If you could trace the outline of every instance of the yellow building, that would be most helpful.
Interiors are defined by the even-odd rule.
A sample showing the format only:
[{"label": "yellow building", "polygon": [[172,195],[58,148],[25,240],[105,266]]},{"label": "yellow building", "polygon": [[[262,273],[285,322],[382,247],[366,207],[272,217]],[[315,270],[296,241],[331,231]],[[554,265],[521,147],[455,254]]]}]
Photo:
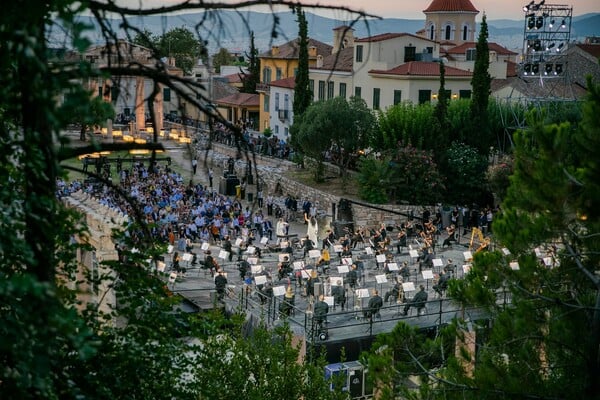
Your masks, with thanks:
[{"label": "yellow building", "polygon": [[[270,97],[270,82],[286,78],[295,77],[298,69],[299,49],[299,39],[295,39],[282,45],[276,46],[272,46],[271,50],[264,53],[259,56],[261,68],[261,81],[256,87],[260,97],[259,104],[259,124],[258,129],[262,132],[265,128],[269,127],[270,111],[269,107]],[[317,59],[330,55],[332,52],[332,46],[313,39],[308,39],[309,68],[317,65]]]}]

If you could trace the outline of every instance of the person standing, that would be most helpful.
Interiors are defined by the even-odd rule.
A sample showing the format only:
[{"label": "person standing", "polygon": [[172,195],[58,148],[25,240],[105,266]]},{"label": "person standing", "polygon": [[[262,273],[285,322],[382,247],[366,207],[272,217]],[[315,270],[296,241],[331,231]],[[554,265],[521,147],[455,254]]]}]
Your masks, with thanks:
[{"label": "person standing", "polygon": [[324,296],[322,293],[319,297],[319,301],[315,304],[314,309],[314,315],[315,321],[317,325],[322,326],[326,321],[327,315],[329,310],[329,306],[324,300]]},{"label": "person standing", "polygon": [[215,287],[217,294],[217,298],[220,302],[224,299],[225,291],[227,283],[227,279],[224,275],[223,272],[219,272],[215,277]]},{"label": "person standing", "polygon": [[212,188],[213,186],[213,171],[211,167],[208,172],[209,183],[209,187]]},{"label": "person standing", "polygon": [[196,157],[195,156],[192,160],[192,165],[193,175],[195,175],[197,171],[197,168],[198,162]]},{"label": "person standing", "polygon": [[365,318],[370,319],[374,316],[378,314],[380,309],[383,307],[383,299],[379,295],[378,289],[373,289],[373,296],[369,300],[367,308],[364,312]]},{"label": "person standing", "polygon": [[317,221],[315,217],[312,217],[308,218],[305,214],[305,220],[307,224],[307,235],[309,239],[313,243],[313,247],[316,247],[318,243],[318,225]]}]

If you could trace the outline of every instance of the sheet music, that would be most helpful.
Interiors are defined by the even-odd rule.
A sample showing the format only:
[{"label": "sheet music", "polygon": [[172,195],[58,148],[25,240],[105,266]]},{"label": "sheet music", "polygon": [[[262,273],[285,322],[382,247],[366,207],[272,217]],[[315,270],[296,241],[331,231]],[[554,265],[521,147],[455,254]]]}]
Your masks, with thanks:
[{"label": "sheet music", "polygon": [[375,277],[377,284],[380,284],[387,283],[387,278],[385,274],[379,274],[381,275],[376,275]]},{"label": "sheet music", "polygon": [[399,269],[397,263],[393,262],[391,263],[387,263],[388,270],[391,271],[398,271]]},{"label": "sheet music", "polygon": [[259,275],[254,278],[256,285],[262,285],[266,283],[267,281],[267,277],[264,275]]},{"label": "sheet music", "polygon": [[348,273],[349,271],[349,267],[346,265],[341,265],[337,267],[338,271],[338,273],[342,274],[343,273]]},{"label": "sheet music", "polygon": [[427,280],[428,279],[432,279],[434,278],[433,271],[431,270],[423,270],[422,273],[423,279]]},{"label": "sheet music", "polygon": [[404,292],[415,291],[415,286],[413,282],[406,282],[402,284],[403,290]]}]

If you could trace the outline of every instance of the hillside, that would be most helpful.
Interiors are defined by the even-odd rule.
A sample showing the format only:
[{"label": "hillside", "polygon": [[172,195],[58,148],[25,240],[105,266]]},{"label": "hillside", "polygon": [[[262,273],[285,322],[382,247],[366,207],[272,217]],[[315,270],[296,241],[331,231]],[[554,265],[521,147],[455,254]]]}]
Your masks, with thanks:
[{"label": "hillside", "polygon": [[[229,11],[222,11],[217,14],[193,13],[168,16],[156,16],[129,20],[128,23],[143,29],[148,29],[157,35],[174,27],[185,26],[192,29],[202,20],[199,32],[208,42],[212,53],[222,47],[232,50],[246,50],[249,45],[249,31],[254,30],[256,45],[261,52],[270,48],[272,44],[281,44],[295,37],[298,29],[295,15],[290,12],[282,12],[274,14],[248,11],[241,12]],[[414,33],[424,27],[424,20],[390,18],[388,19],[361,21],[353,26],[357,38],[389,32],[403,32]],[[512,49],[522,48],[524,20],[504,20],[488,20],[490,40]],[[350,22],[345,20],[328,18],[307,12],[309,36],[317,40],[332,44],[332,29]],[[600,13],[573,17],[572,30],[572,40],[582,40],[587,36],[600,36]],[[102,41],[97,25],[90,35],[91,42],[98,43]],[[273,31],[274,15],[279,19],[279,25],[277,29]],[[81,22],[94,25],[90,17],[82,17]],[[61,37],[57,34],[53,40],[57,43],[62,43]],[[115,19],[113,26],[117,27],[120,22]]]}]

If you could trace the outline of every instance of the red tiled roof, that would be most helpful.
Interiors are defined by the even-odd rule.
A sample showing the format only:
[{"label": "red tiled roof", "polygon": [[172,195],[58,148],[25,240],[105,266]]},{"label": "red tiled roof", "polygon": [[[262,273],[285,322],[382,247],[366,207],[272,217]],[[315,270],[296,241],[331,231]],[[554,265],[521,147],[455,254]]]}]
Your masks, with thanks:
[{"label": "red tiled roof", "polygon": [[259,94],[237,93],[217,100],[216,101],[217,104],[238,106],[253,107],[258,107],[260,103],[259,102]]},{"label": "red tiled roof", "polygon": [[[446,53],[451,54],[465,54],[468,49],[476,48],[476,42],[466,42],[462,44],[448,49],[447,48]],[[498,54],[505,55],[515,55],[518,54],[498,44],[493,42],[489,42],[488,47],[490,51],[494,51]]]},{"label": "red tiled roof", "polygon": [[[398,66],[389,70],[370,70],[369,73],[375,74],[398,75],[423,76],[439,76],[440,74],[439,63],[435,62],[412,61]],[[472,72],[463,70],[445,65],[445,77],[467,77],[472,76]]]},{"label": "red tiled roof", "polygon": [[[297,38],[284,44],[278,46],[278,51],[276,55],[273,56],[272,49],[259,55],[260,58],[292,59],[299,59],[299,39]],[[326,55],[331,54],[332,46],[314,39],[308,38],[308,48],[315,46],[317,50],[317,55]],[[309,56],[310,59],[314,59],[317,57]]]},{"label": "red tiled roof", "polygon": [[433,0],[427,9],[423,10],[424,13],[431,12],[472,12],[476,13],[480,12],[474,7],[470,0]]},{"label": "red tiled roof", "polygon": [[270,86],[293,89],[295,88],[295,77],[289,77],[287,78],[281,79],[270,82]]},{"label": "red tiled roof", "polygon": [[332,54],[323,58],[323,63],[322,67],[312,67],[311,69],[325,70],[330,71],[345,71],[349,72],[352,71],[354,56],[353,50],[354,51],[353,47],[347,47],[340,50],[338,53]]},{"label": "red tiled roof", "polygon": [[600,58],[600,45],[598,44],[576,44],[577,47],[596,58]]},{"label": "red tiled roof", "polygon": [[424,40],[432,41],[426,38],[412,34],[406,33],[385,33],[363,38],[355,39],[355,43],[358,42],[374,42],[387,40],[399,37],[407,36],[416,38]]},{"label": "red tiled roof", "polygon": [[236,73],[228,75],[227,75],[223,78],[226,78],[228,83],[232,84],[235,83],[241,83],[243,74],[241,73]]}]

